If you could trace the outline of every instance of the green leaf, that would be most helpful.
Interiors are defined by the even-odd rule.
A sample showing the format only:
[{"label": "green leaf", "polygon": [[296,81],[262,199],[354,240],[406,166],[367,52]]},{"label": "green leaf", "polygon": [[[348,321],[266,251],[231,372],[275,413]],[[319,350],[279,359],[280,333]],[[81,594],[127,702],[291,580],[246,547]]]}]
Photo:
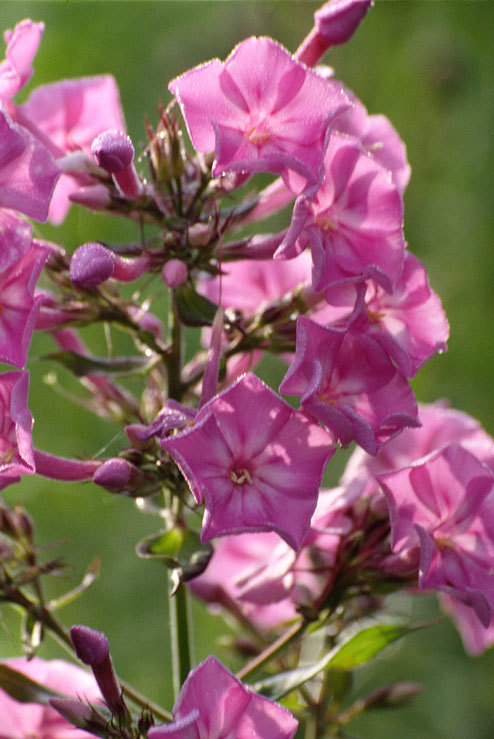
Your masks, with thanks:
[{"label": "green leaf", "polygon": [[40,358],[57,361],[79,377],[91,374],[94,375],[138,375],[145,374],[153,365],[155,360],[147,357],[139,356],[132,356],[118,357],[110,359],[88,355],[81,355],[75,352],[69,351],[61,351],[45,355]]},{"label": "green leaf", "polygon": [[177,587],[181,583],[199,575],[204,571],[213,553],[213,549],[210,544],[201,542],[199,534],[179,526],[177,526],[170,530],[141,540],[136,548],[138,556],[148,559],[154,559],[162,561],[167,568],[175,571],[174,581]]},{"label": "green leaf", "polygon": [[5,664],[0,664],[0,686],[9,696],[18,701],[24,703],[37,703],[45,705],[49,705],[49,698],[54,697],[66,697],[61,694],[46,687]]},{"label": "green leaf", "polygon": [[175,298],[178,314],[183,324],[187,326],[198,327],[212,325],[218,306],[203,296],[199,294],[191,287],[186,284],[175,289]]},{"label": "green leaf", "polygon": [[390,644],[398,639],[423,627],[424,626],[406,626],[399,624],[379,624],[363,628],[338,644],[326,655],[314,664],[282,673],[257,683],[253,686],[255,690],[272,699],[277,700],[314,677],[323,670],[329,669],[349,671],[367,662],[381,652]]}]

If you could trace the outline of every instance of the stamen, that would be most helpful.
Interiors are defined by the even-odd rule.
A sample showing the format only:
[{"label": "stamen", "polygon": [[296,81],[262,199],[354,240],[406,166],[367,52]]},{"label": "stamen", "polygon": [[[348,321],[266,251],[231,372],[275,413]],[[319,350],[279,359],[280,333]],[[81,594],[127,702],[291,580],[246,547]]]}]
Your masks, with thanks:
[{"label": "stamen", "polygon": [[248,469],[243,468],[238,470],[230,470],[230,475],[231,479],[235,484],[242,485],[247,482],[248,484],[252,484],[252,478],[250,473]]}]

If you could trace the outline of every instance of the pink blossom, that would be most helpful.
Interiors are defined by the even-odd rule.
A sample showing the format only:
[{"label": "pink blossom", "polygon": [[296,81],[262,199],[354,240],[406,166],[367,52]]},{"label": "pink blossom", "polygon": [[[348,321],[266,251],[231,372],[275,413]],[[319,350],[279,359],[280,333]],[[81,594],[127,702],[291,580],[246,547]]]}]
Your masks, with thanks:
[{"label": "pink blossom", "polygon": [[177,739],[249,739],[253,737],[260,739],[291,739],[295,734],[298,723],[288,710],[249,689],[238,680],[214,657],[210,656],[189,674],[183,685],[173,709],[174,721],[170,724],[151,728],[148,732],[149,739],[163,739],[170,737]]},{"label": "pink blossom", "polygon": [[294,549],[299,550],[309,528],[311,516],[316,506],[319,487],[326,464],[335,451],[328,433],[311,421],[302,413],[294,410],[253,374],[248,373],[201,408],[192,427],[162,441],[162,445],[172,456],[183,472],[198,503],[205,502],[202,538],[205,542],[214,537],[234,533],[262,531],[275,531]]},{"label": "pink blossom", "polygon": [[32,226],[25,220],[14,213],[4,209],[0,209],[0,272],[2,272],[14,264],[29,249],[32,238]]},{"label": "pink blossom", "polygon": [[[340,312],[335,316],[340,323],[343,318],[341,314],[343,304],[347,304],[346,322],[375,338],[404,375],[412,378],[420,367],[437,352],[446,352],[449,333],[449,325],[439,298],[429,287],[426,271],[421,262],[406,250],[402,273],[392,293],[388,293],[381,287],[372,281],[368,281],[366,287],[361,284],[339,286],[326,290],[325,296],[330,304],[337,303],[333,309]],[[327,309],[321,316],[331,319],[331,312]]]},{"label": "pink blossom", "polygon": [[[333,132],[325,157],[326,178],[314,197],[299,196],[295,204],[290,228],[274,257],[291,258],[310,245],[313,259],[313,289],[317,292],[333,284],[372,278],[390,293],[401,275],[405,248],[405,243],[402,229],[403,215],[402,199],[388,172],[374,158],[363,151],[357,140]],[[300,191],[296,178],[292,176],[290,185]]]},{"label": "pink blossom", "polygon": [[[0,714],[1,720],[0,735],[2,739],[23,739],[27,737],[36,737],[40,739],[79,739],[92,736],[92,734],[76,729],[58,714],[53,708],[32,703],[19,703],[0,689]],[[33,680],[64,694],[94,701],[101,697],[94,678],[84,670],[62,660],[46,661],[36,657],[28,661],[21,658],[6,660],[4,664],[26,675]]]},{"label": "pink blossom", "polygon": [[486,534],[485,503],[494,489],[494,472],[461,446],[453,442],[406,468],[377,476],[389,503],[393,550],[397,552],[416,548],[420,549],[419,586],[426,589],[436,589],[454,597],[472,608],[483,625],[488,626],[494,614],[494,577],[491,573],[494,553],[494,541]]},{"label": "pink blossom", "polygon": [[18,211],[39,221],[45,221],[53,191],[61,172],[49,151],[24,128],[13,122],[0,103],[0,206]]},{"label": "pink blossom", "polygon": [[364,105],[350,90],[343,86],[343,90],[353,103],[351,107],[340,115],[335,123],[334,130],[358,138],[364,150],[390,172],[394,183],[400,192],[403,193],[410,179],[411,169],[407,159],[407,154],[405,145],[388,119],[383,114],[369,115]]},{"label": "pink blossom", "polygon": [[416,403],[411,389],[403,376],[393,365],[378,343],[366,335],[321,326],[302,315],[297,321],[296,356],[280,386],[280,393],[301,396],[302,407],[331,430],[336,440],[345,445],[354,440],[371,454],[376,454],[381,446],[405,427],[418,425]]},{"label": "pink blossom", "polygon": [[8,372],[0,375],[0,489],[20,480],[20,474],[33,474],[35,470],[31,432],[33,420],[27,405],[28,397],[29,374],[26,370],[19,372]]},{"label": "pink blossom", "polygon": [[[125,131],[125,123],[116,82],[111,75],[98,76],[62,81],[36,87],[21,108],[22,114],[35,123],[36,128],[48,139],[60,155],[80,150],[89,155],[93,140],[100,132],[110,129]],[[63,220],[70,205],[68,197],[80,185],[71,176],[63,175],[56,189],[50,211],[49,217],[52,222],[59,223]]]},{"label": "pink blossom", "polygon": [[30,248],[26,251],[8,268],[0,272],[0,360],[21,367],[25,366],[33,332],[37,319],[40,306],[43,301],[42,296],[35,296],[34,292],[36,283],[50,252],[45,247],[32,242]]},{"label": "pink blossom", "polygon": [[33,73],[32,63],[40,43],[44,30],[44,23],[38,23],[25,19],[17,24],[13,30],[4,31],[4,39],[7,46],[4,59],[0,64],[0,101],[7,102],[21,89],[26,85]]},{"label": "pink blossom", "polygon": [[212,174],[218,177],[223,171],[252,172],[265,171],[284,174],[288,170],[295,170],[309,183],[319,183],[323,176],[322,160],[327,143],[330,123],[347,107],[347,99],[339,87],[327,82],[298,62],[281,46],[271,39],[251,37],[240,43],[224,62],[214,59],[187,72],[171,82],[169,88],[179,102],[194,147],[201,152],[216,151]]},{"label": "pink blossom", "polygon": [[444,611],[450,616],[459,632],[466,652],[472,656],[477,656],[479,655],[494,644],[494,618],[492,618],[489,624],[485,626],[480,622],[474,610],[470,607],[459,600],[444,593],[439,593],[439,600]]}]

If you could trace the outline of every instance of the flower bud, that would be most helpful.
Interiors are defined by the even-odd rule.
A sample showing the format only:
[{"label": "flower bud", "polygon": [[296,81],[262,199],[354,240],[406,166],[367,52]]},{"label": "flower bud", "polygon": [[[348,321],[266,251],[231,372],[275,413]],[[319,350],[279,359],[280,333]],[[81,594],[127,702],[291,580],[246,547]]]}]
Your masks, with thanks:
[{"label": "flower bud", "polygon": [[106,718],[98,713],[93,706],[87,704],[87,703],[68,698],[59,698],[55,697],[49,699],[50,705],[65,719],[75,727],[86,730],[97,729],[101,731],[106,731],[108,722]]},{"label": "flower bud", "polygon": [[108,130],[99,134],[94,140],[91,147],[91,152],[97,163],[101,167],[111,174],[119,172],[127,168],[133,161],[135,151],[131,139],[124,132],[116,130]]},{"label": "flower bud", "polygon": [[98,165],[111,175],[121,194],[128,199],[134,199],[140,197],[143,193],[143,187],[133,164],[135,150],[131,140],[124,132],[116,130],[107,130],[98,135],[94,140],[91,147],[91,152]]},{"label": "flower bud", "polygon": [[91,210],[102,210],[108,208],[111,202],[111,198],[107,188],[103,185],[97,185],[82,187],[75,191],[69,194],[69,200],[74,203],[79,204]]},{"label": "flower bud", "polygon": [[112,252],[102,245],[96,242],[89,242],[79,247],[74,253],[71,259],[70,266],[70,279],[74,284],[86,287],[91,287],[96,286],[104,282],[112,276],[115,268],[115,262]]},{"label": "flower bud", "polygon": [[200,247],[205,246],[209,243],[211,236],[211,230],[209,226],[205,223],[195,223],[189,227],[187,232],[189,244],[193,247]]},{"label": "flower bud", "polygon": [[173,288],[180,286],[186,281],[188,274],[187,265],[179,259],[171,259],[163,266],[162,275],[163,280],[168,287]]},{"label": "flower bud", "polygon": [[93,482],[111,493],[122,493],[132,489],[142,480],[142,474],[140,469],[123,458],[114,458],[106,461],[95,471],[93,478]]}]

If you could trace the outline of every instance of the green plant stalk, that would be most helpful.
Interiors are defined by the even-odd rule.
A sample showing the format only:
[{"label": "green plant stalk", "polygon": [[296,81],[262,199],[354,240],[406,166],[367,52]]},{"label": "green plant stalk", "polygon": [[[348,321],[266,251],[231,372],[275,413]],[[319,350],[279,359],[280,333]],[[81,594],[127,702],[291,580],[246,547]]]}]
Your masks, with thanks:
[{"label": "green plant stalk", "polygon": [[[169,597],[169,615],[172,662],[172,676],[174,696],[176,701],[181,688],[191,669],[192,663],[191,630],[191,619],[190,606],[187,589],[181,584],[174,595]],[[170,578],[170,587],[172,587],[172,583]]]},{"label": "green plant stalk", "polygon": [[236,675],[239,680],[243,680],[247,676],[254,672],[267,662],[277,655],[287,646],[304,633],[305,630],[309,624],[304,620],[300,620],[295,623],[276,640],[240,670]]}]

